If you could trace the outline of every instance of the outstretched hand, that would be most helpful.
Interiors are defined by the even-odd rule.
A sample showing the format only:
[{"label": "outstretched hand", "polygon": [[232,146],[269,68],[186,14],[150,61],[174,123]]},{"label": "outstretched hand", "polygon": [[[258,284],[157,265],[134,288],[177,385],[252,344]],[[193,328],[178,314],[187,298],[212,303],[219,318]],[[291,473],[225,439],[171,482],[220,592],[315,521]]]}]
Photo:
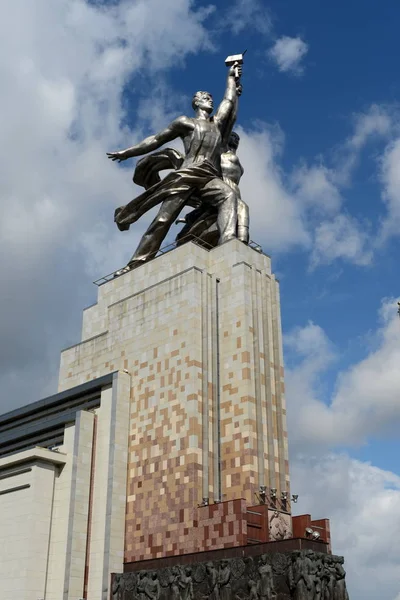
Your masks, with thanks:
[{"label": "outstretched hand", "polygon": [[121,162],[127,159],[127,156],[125,155],[125,151],[119,151],[115,152],[107,153],[107,157],[113,161],[116,161]]}]

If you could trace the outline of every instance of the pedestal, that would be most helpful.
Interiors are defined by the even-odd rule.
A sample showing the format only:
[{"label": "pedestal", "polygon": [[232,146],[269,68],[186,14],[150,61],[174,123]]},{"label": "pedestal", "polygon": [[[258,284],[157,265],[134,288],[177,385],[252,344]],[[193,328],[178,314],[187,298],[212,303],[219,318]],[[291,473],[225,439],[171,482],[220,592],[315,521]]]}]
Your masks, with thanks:
[{"label": "pedestal", "polygon": [[[276,488],[278,499],[284,491],[290,496],[280,314],[279,285],[271,271],[270,258],[236,240],[208,251],[190,242],[99,287],[98,302],[84,311],[81,343],[62,351],[59,386],[61,391],[117,370],[127,370],[131,380],[127,503],[126,512],[125,563],[207,550],[242,545],[248,528],[243,515],[245,507],[256,504],[260,487]],[[226,527],[211,534],[212,525],[199,522],[198,506],[222,502],[227,503]]]}]

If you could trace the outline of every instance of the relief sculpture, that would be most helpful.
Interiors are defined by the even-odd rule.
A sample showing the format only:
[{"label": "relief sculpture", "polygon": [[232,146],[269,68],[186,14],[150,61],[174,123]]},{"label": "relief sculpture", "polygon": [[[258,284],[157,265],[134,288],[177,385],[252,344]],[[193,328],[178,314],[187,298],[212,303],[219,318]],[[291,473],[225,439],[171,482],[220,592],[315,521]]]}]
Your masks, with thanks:
[{"label": "relief sculpture", "polygon": [[285,553],[273,552],[252,557],[224,559],[188,565],[178,565],[152,570],[112,575],[112,600],[349,600],[345,579],[345,571],[343,567],[343,558],[307,550],[303,551],[296,550]]}]

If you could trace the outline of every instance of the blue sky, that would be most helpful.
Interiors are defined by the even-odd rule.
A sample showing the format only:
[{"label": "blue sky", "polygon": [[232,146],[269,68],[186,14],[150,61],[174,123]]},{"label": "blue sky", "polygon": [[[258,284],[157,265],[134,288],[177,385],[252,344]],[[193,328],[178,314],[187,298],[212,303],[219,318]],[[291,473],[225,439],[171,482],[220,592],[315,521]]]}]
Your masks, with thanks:
[{"label": "blue sky", "polygon": [[[133,161],[120,166],[106,160],[105,152],[125,147],[158,130],[179,114],[190,114],[190,98],[198,88],[211,91],[217,103],[223,92],[226,74],[225,56],[247,49],[237,127],[242,137],[239,153],[246,172],[240,185],[251,212],[251,236],[272,258],[274,270],[280,280],[293,492],[299,494],[298,511],[331,518],[334,550],[345,555],[352,600],[376,600],[376,588],[382,600],[399,600],[400,508],[399,426],[400,422],[400,321],[396,313],[399,292],[400,188],[400,83],[398,71],[400,4],[392,1],[240,0],[209,2],[182,0],[140,0],[112,1],[62,0],[57,2],[14,0],[0,8],[1,123],[0,238],[2,292],[0,296],[0,359],[1,411],[6,411],[55,392],[60,349],[79,341],[82,309],[97,299],[92,281],[125,265],[152,215],[147,215],[125,235],[113,226],[113,209],[138,193],[132,186]],[[382,522],[390,525],[389,534],[381,535]],[[393,551],[388,561],[387,544]]]}]

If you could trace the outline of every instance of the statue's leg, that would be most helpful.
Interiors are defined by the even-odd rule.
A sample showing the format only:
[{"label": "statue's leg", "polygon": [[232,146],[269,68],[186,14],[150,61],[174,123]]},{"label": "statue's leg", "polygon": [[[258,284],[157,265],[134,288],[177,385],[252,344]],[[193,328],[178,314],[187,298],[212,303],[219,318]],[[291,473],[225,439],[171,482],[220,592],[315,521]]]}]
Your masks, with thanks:
[{"label": "statue's leg", "polygon": [[185,204],[190,191],[188,193],[173,197],[164,201],[161,206],[158,213],[143,236],[135,252],[128,263],[128,267],[132,268],[149,260],[155,257],[172,224],[178,216]]},{"label": "statue's leg", "polygon": [[237,235],[238,239],[242,241],[243,243],[248,244],[249,242],[249,207],[239,196],[238,200],[237,215],[238,213],[237,231]]},{"label": "statue's leg", "polygon": [[217,220],[217,224],[219,232],[219,245],[237,237],[237,195],[235,191],[221,179],[215,178],[206,184],[199,193],[200,198],[216,208],[218,213]]},{"label": "statue's leg", "polygon": [[186,216],[186,224],[178,234],[176,238],[177,245],[181,245],[187,242],[193,237],[203,240],[205,235],[212,224],[216,224],[217,214],[214,208],[202,206],[201,209],[197,209],[193,211]]}]

